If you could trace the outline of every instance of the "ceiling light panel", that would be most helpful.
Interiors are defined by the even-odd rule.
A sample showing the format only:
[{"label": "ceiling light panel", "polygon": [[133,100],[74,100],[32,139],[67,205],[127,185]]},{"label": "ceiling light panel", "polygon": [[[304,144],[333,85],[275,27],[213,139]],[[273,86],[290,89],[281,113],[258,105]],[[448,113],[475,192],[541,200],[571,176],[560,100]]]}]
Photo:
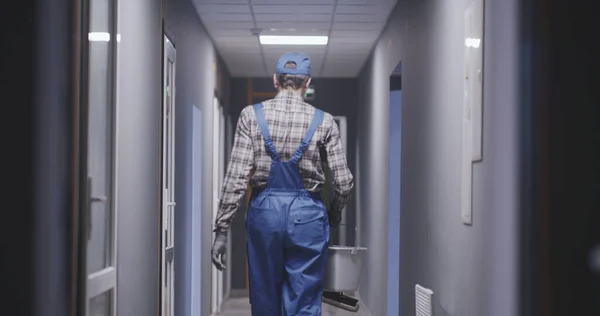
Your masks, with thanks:
[{"label": "ceiling light panel", "polygon": [[325,36],[279,36],[261,35],[260,40],[261,44],[266,45],[326,45],[328,42],[328,38]]},{"label": "ceiling light panel", "polygon": [[[324,54],[326,49],[324,46],[301,46],[303,47],[298,47],[293,50],[310,55],[311,54]],[[290,48],[288,47],[273,45],[269,45],[267,46],[263,46],[263,51],[265,54],[278,55],[285,54],[283,53],[289,52]]]}]

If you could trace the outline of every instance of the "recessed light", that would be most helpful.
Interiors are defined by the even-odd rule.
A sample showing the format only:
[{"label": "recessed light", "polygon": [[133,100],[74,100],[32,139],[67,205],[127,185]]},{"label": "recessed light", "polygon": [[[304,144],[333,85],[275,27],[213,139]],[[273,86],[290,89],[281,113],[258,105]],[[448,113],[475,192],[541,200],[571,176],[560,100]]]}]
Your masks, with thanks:
[{"label": "recessed light", "polygon": [[110,40],[110,33],[104,32],[91,32],[89,33],[88,34],[88,39],[89,41],[98,42],[109,42]]},{"label": "recessed light", "polygon": [[265,35],[260,35],[260,43],[264,45],[327,45],[328,41],[328,36],[287,36]]},{"label": "recessed light", "polygon": [[[92,32],[88,33],[88,40],[92,42],[110,42],[111,36],[111,34],[107,32]],[[116,38],[117,42],[121,42],[121,35],[117,33]]]}]

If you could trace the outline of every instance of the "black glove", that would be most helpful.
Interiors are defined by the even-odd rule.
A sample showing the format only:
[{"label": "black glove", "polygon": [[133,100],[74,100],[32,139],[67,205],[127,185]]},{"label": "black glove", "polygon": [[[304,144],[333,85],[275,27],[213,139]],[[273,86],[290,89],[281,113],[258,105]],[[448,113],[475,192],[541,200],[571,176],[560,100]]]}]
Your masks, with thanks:
[{"label": "black glove", "polygon": [[215,238],[214,243],[212,247],[211,253],[212,257],[212,261],[215,266],[219,271],[223,271],[226,267],[226,261],[227,239],[227,233],[221,232],[217,232]]},{"label": "black glove", "polygon": [[342,216],[341,211],[338,211],[330,210],[326,213],[328,214],[329,223],[330,227],[338,227],[341,222]]}]

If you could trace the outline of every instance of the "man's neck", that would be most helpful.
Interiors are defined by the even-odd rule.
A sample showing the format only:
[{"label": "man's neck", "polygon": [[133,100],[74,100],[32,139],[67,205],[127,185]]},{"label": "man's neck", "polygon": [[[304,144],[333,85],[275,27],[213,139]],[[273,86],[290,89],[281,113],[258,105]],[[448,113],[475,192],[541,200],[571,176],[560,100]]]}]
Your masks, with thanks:
[{"label": "man's neck", "polygon": [[277,95],[277,98],[289,98],[293,99],[304,100],[303,94],[301,90],[296,90],[282,89],[281,91],[280,89]]},{"label": "man's neck", "polygon": [[303,95],[303,90],[284,89],[279,89],[278,93],[285,94],[295,94],[301,96]]}]

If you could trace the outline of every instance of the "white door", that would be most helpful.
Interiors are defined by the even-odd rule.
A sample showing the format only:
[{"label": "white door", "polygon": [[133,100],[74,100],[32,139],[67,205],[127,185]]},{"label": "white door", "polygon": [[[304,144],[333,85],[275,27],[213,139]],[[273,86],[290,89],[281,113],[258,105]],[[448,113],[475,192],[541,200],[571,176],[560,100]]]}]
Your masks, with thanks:
[{"label": "white door", "polygon": [[87,117],[82,126],[87,129],[86,149],[87,153],[87,165],[86,202],[84,211],[87,217],[87,246],[85,250],[85,267],[87,274],[85,314],[92,316],[116,316],[116,288],[117,280],[116,253],[117,237],[116,233],[115,182],[115,98],[116,82],[115,78],[116,52],[116,4],[114,0],[89,0],[87,60],[84,64],[85,71],[83,78],[86,82],[83,107]]},{"label": "white door", "polygon": [[[225,115],[224,111],[222,107],[220,107],[219,118],[220,122],[219,127],[219,149],[218,172],[218,181],[219,185],[218,188],[220,193],[223,185],[225,174],[225,160],[226,156],[225,151]],[[225,274],[227,270],[223,271],[225,272],[219,273],[218,282],[218,298],[217,302],[218,306],[218,312],[221,312],[221,307],[222,307],[225,296],[226,289],[225,284],[226,275]],[[229,246],[226,252],[226,258],[231,258],[230,249]],[[229,242],[232,238],[227,238]],[[227,262],[226,265],[230,265]]]},{"label": "white door", "polygon": [[[220,171],[222,164],[222,141],[221,134],[222,116],[220,104],[218,99],[214,97],[213,108],[213,169],[212,180],[213,196],[212,223],[214,223],[218,211],[219,195],[222,182],[222,172]],[[211,313],[214,315],[220,312],[223,296],[223,274],[216,269],[213,264],[212,268],[211,297]],[[212,242],[214,242],[214,233],[213,238]]]},{"label": "white door", "polygon": [[163,112],[162,173],[162,186],[163,190],[162,205],[162,221],[161,225],[162,229],[161,274],[162,316],[174,316],[174,259],[175,247],[174,243],[175,197],[174,177],[175,167],[174,161],[175,131],[175,76],[176,52],[173,43],[164,35],[163,86]]}]

